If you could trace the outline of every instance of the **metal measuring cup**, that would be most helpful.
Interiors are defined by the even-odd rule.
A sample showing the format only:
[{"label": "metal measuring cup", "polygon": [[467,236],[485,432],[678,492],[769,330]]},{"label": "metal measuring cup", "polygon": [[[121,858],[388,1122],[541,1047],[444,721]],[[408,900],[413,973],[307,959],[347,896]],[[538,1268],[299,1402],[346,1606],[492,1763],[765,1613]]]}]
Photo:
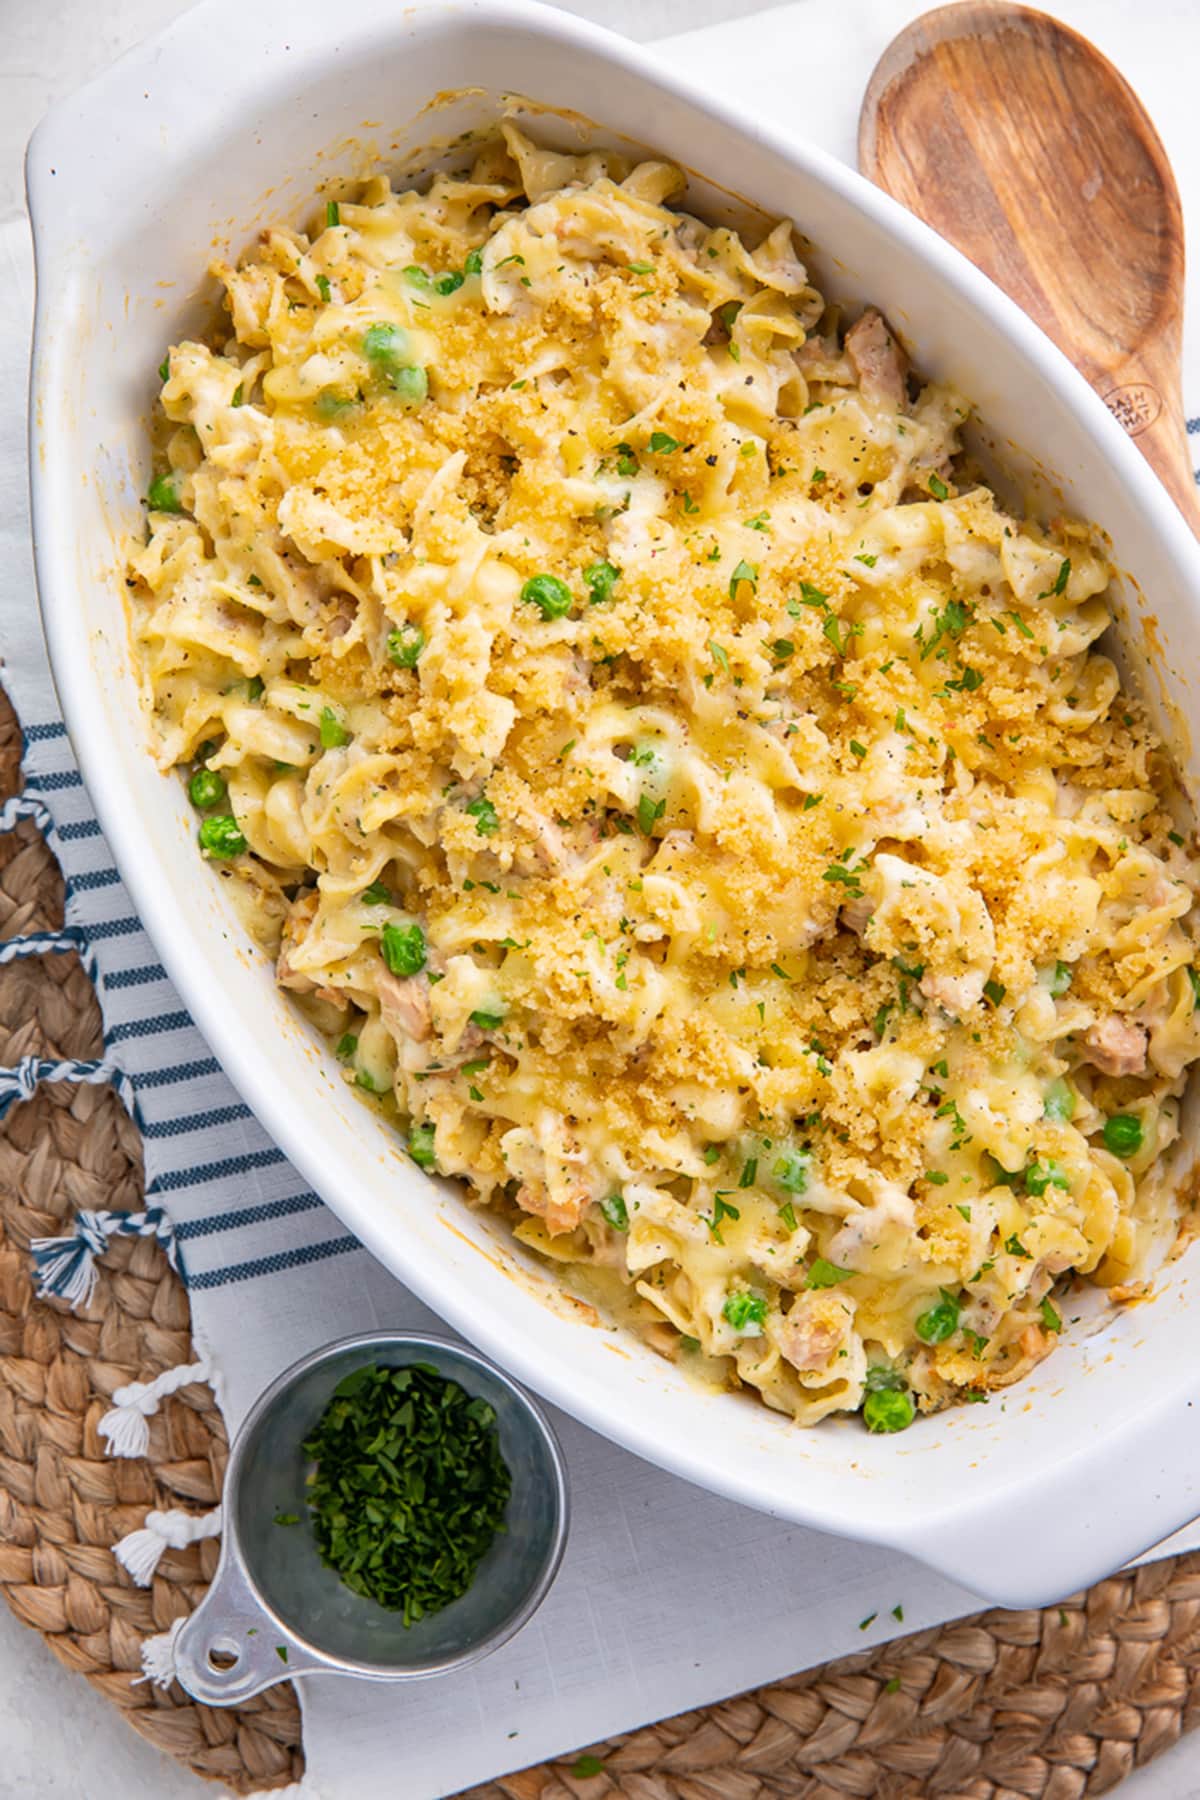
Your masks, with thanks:
[{"label": "metal measuring cup", "polygon": [[[222,1548],[216,1575],[205,1597],[177,1634],[173,1653],[178,1680],[194,1699],[213,1705],[233,1705],[280,1681],[316,1673],[349,1675],[376,1681],[412,1680],[448,1672],[481,1659],[513,1636],[531,1617],[552,1585],[566,1544],[569,1512],[566,1469],[555,1434],[541,1407],[498,1368],[461,1344],[436,1336],[384,1332],[340,1339],[289,1367],[260,1397],[238,1433],[225,1474]],[[352,1592],[320,1558],[308,1520],[303,1439],[313,1430],[340,1380],[365,1365],[402,1366],[424,1362],[491,1404],[512,1483],[504,1533],[497,1534],[466,1593],[447,1607],[405,1628],[401,1615]],[[292,1526],[275,1522],[280,1514],[299,1516]]]}]

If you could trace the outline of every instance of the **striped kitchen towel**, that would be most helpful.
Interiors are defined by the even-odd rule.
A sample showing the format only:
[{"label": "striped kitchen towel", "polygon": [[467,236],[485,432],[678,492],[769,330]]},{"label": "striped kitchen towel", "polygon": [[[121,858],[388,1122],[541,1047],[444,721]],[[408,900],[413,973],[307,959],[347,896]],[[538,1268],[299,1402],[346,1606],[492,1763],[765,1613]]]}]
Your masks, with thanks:
[{"label": "striped kitchen towel", "polygon": [[[827,1539],[735,1507],[643,1464],[566,1419],[559,1422],[575,1486],[575,1529],[561,1576],[540,1614],[518,1638],[475,1670],[398,1690],[324,1680],[303,1683],[308,1792],[325,1800],[423,1800],[655,1718],[972,1610],[968,1593],[889,1552]],[[434,1317],[373,1261],[289,1165],[233,1089],[180,1003],[133,910],[101,834],[58,712],[34,601],[22,421],[12,399],[24,389],[33,280],[25,225],[0,227],[0,389],[11,401],[0,413],[0,629],[7,686],[25,729],[24,794],[0,810],[0,831],[28,816],[49,835],[67,881],[65,928],[0,944],[0,961],[78,949],[98,985],[106,1047],[97,1063],[61,1064],[31,1058],[0,1075],[0,1116],[46,1079],[114,1080],[139,1123],[145,1144],[146,1200],[141,1212],[82,1214],[75,1235],[36,1246],[37,1278],[69,1299],[86,1293],[93,1262],[114,1232],[154,1234],[190,1288],[194,1341],[234,1430],[261,1387],[297,1356],[334,1337],[380,1325],[437,1329]],[[804,132],[851,161],[859,94],[888,38],[921,8],[911,0],[842,0],[833,30],[827,10],[803,3],[672,41],[665,53],[762,112],[790,119],[802,92]],[[1089,31],[1121,64],[1149,103],[1177,166],[1192,219],[1200,217],[1200,170],[1182,70],[1188,40],[1200,55],[1200,21],[1191,0],[1159,0],[1154,33],[1119,0],[1067,0],[1056,9]],[[119,1454],[145,1446],[134,1421],[109,1419],[107,1434]],[[1192,346],[1187,390],[1200,414],[1200,346]],[[154,1560],[144,1541],[125,1552],[134,1576]],[[754,1621],[753,1634],[712,1628],[733,1618]],[[1200,1544],[1195,1527],[1161,1549]]]}]

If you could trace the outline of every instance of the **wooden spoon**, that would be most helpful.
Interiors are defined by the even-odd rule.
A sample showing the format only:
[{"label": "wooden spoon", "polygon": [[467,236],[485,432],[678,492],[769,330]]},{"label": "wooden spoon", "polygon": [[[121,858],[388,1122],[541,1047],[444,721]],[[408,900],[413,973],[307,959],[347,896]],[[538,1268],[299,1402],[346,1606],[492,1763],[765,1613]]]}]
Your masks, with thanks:
[{"label": "wooden spoon", "polygon": [[954,244],[1011,296],[1064,351],[1124,426],[1200,537],[1200,508],[1179,390],[1185,259],[1179,194],[1163,145],[1135,93],[1108,60],[1082,36],[1053,18],[1008,0],[965,0],[925,14],[899,34],[882,56],[868,84],[859,121],[860,170]]}]

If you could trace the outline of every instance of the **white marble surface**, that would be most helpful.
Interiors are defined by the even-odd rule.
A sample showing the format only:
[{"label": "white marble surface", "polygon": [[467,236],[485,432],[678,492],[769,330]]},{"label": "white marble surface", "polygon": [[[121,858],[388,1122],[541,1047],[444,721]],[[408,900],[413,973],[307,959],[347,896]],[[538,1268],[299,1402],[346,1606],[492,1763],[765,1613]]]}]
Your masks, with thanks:
[{"label": "white marble surface", "polygon": [[[188,1775],[137,1737],[85,1682],[63,1670],[39,1639],[0,1606],[0,1800],[58,1800],[193,1800],[216,1791]],[[22,155],[26,139],[48,105],[185,8],[185,0],[0,0],[0,222],[23,210]],[[759,11],[759,0],[568,0],[568,8],[640,39],[658,38]],[[1200,1743],[1186,1741],[1122,1785],[1121,1800],[1200,1800]],[[1156,0],[1144,0],[1143,14],[1152,21]]]}]

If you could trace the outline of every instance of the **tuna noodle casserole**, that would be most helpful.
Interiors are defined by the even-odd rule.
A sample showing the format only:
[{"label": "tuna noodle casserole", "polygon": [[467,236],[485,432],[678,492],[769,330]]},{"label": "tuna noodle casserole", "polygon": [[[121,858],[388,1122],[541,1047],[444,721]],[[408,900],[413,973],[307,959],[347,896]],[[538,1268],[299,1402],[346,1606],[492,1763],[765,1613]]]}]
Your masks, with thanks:
[{"label": "tuna noodle casserole", "polygon": [[1170,1165],[1187,1068],[1200,1051],[1194,903],[1198,875],[1165,754],[1095,641],[1108,623],[1106,554],[1088,527],[1012,517],[963,464],[961,396],[915,379],[878,311],[844,321],[812,287],[787,222],[755,244],[671,208],[683,180],[669,165],[550,153],[509,125],[467,173],[397,194],[382,177],[323,209],[309,233],[270,229],[238,267],[220,266],[229,320],[217,343],[176,343],[162,368],[160,466],[129,573],[136,641],[162,764],[187,766],[203,852],[240,886],[285,987],[335,1039],[348,1079],[380,1099],[419,1167],[466,1179],[479,1200],[507,1210],[519,1239],[611,1295],[658,1348],[805,1421],[857,1409],[877,1431],[1015,1380],[1055,1345],[1080,1275],[1126,1295],[1147,1253],[1178,1228]]}]

